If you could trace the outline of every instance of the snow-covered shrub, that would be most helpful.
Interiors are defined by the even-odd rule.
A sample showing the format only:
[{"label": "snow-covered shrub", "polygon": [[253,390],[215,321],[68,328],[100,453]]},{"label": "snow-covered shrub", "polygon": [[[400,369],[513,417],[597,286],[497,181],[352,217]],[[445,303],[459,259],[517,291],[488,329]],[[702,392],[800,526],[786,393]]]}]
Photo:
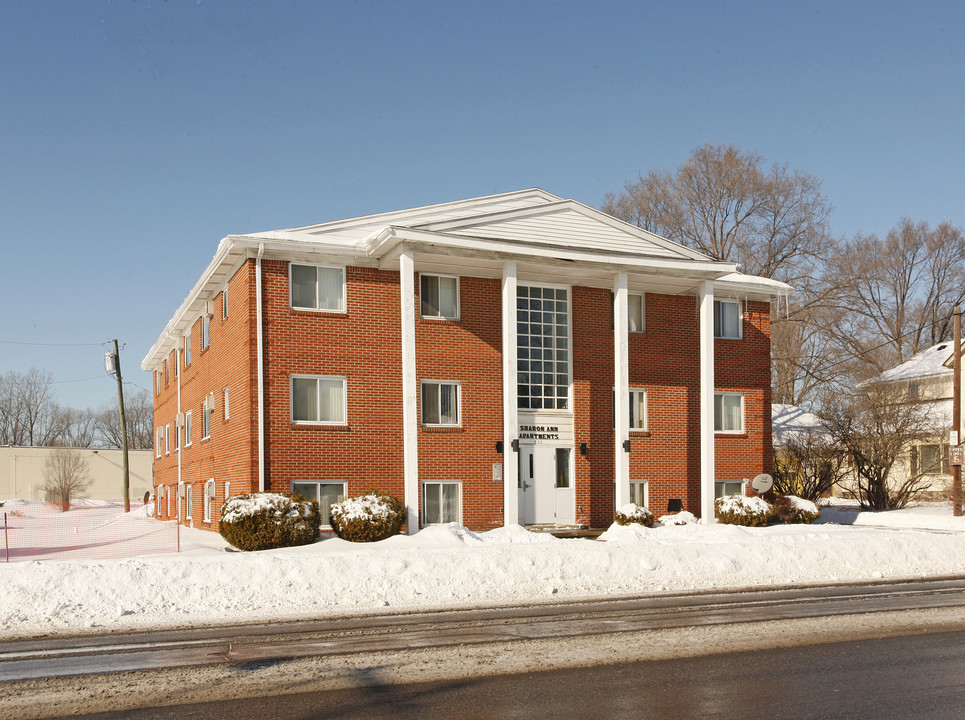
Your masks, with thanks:
[{"label": "snow-covered shrub", "polygon": [[232,545],[238,549],[250,551],[309,544],[315,541],[321,522],[321,516],[317,501],[310,501],[298,494],[264,493],[234,495],[226,499],[221,508],[220,534]]},{"label": "snow-covered shrub", "polygon": [[775,519],[780,522],[787,524],[811,524],[820,517],[820,510],[815,503],[792,495],[778,497],[772,505]]},{"label": "snow-covered shrub", "polygon": [[665,515],[659,518],[659,522],[663,525],[667,526],[676,525],[698,524],[698,518],[689,511],[681,511],[677,513]]},{"label": "snow-covered shrub", "polygon": [[728,495],[715,500],[715,515],[720,523],[747,526],[765,526],[773,515],[773,509],[771,505],[759,497],[751,497],[740,495]]},{"label": "snow-covered shrub", "polygon": [[620,525],[639,524],[648,527],[652,527],[655,521],[653,513],[649,509],[632,503],[628,503],[617,510],[615,514],[614,521]]},{"label": "snow-covered shrub", "polygon": [[379,491],[374,491],[369,494],[335,503],[331,505],[331,526],[338,537],[353,542],[371,542],[384,539],[399,533],[405,520],[405,509],[403,504],[395,498]]}]

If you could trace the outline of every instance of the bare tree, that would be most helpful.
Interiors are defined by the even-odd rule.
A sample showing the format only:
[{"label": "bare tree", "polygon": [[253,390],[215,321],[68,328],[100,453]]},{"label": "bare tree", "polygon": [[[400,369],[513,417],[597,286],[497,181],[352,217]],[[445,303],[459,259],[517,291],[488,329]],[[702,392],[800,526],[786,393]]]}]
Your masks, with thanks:
[{"label": "bare tree", "polygon": [[836,314],[824,329],[842,350],[856,357],[864,367],[856,370],[860,375],[871,376],[902,362],[930,346],[950,338],[952,310],[965,302],[965,238],[961,229],[944,222],[933,230],[924,222],[915,223],[905,217],[881,239],[873,235],[858,235],[836,250],[830,265],[830,282],[837,288],[834,304]]},{"label": "bare tree", "polygon": [[89,487],[91,479],[87,461],[79,451],[68,448],[57,448],[45,459],[43,489],[46,495],[46,499],[59,504],[63,510],[69,509],[70,502]]},{"label": "bare tree", "polygon": [[46,446],[56,440],[63,431],[59,411],[52,388],[53,376],[49,371],[32,368],[26,373],[9,372],[0,377],[0,444],[24,446]]},{"label": "bare tree", "polygon": [[779,448],[775,447],[774,490],[781,495],[793,495],[816,502],[829,493],[834,485],[844,478],[848,471],[846,464],[847,454],[822,427],[791,432],[786,434]]},{"label": "bare tree", "polygon": [[94,412],[89,409],[79,410],[66,406],[59,408],[57,415],[61,433],[57,440],[57,444],[70,447],[81,448],[93,447],[97,440],[97,419]]},{"label": "bare tree", "polygon": [[[128,444],[130,449],[149,449],[153,447],[153,403],[150,393],[143,390],[125,395],[125,417],[128,434]],[[96,413],[97,430],[105,447],[118,448],[122,446],[122,439],[118,407],[116,403],[105,403]]]},{"label": "bare tree", "polygon": [[845,397],[840,393],[825,402],[824,411],[830,434],[847,452],[854,475],[854,485],[844,485],[845,490],[859,501],[862,507],[877,510],[898,509],[919,498],[929,485],[928,468],[913,468],[906,475],[894,472],[899,461],[913,443],[934,439],[942,432],[941,420],[927,405],[908,403],[907,389],[883,383],[862,385],[861,392]]}]

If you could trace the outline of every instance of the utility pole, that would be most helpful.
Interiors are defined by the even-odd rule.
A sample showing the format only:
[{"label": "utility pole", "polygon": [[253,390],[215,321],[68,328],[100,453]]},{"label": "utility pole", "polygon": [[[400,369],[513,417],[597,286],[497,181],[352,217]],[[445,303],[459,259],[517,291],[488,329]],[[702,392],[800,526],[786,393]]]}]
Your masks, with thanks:
[{"label": "utility pole", "polygon": [[[957,445],[961,443],[961,369],[961,310],[956,306],[953,318],[954,351],[953,356],[953,395],[952,428],[954,441]],[[962,497],[961,464],[952,465],[953,483],[952,488],[953,514],[957,518],[963,515]]]},{"label": "utility pole", "polygon": [[108,369],[114,371],[117,383],[120,425],[122,444],[122,457],[123,491],[125,512],[130,512],[129,483],[129,463],[128,440],[126,425],[121,368],[119,355],[118,340],[113,339],[113,353],[108,355]]}]

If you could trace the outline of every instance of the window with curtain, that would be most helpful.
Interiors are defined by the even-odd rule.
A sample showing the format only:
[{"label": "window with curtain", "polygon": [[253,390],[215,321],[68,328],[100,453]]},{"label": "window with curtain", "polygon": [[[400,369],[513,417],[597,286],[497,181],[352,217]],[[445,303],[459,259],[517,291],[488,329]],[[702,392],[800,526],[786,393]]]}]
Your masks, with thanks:
[{"label": "window with curtain", "polygon": [[345,413],[345,378],[320,376],[292,376],[291,381],[291,418],[293,423],[344,424],[346,420]]},{"label": "window with curtain", "polygon": [[459,315],[458,296],[458,278],[454,277],[430,275],[420,275],[420,289],[421,313],[422,317],[451,319],[458,319]]},{"label": "window with curtain", "polygon": [[629,332],[637,333],[641,333],[645,332],[645,310],[644,295],[630,294],[628,297],[628,324]]},{"label": "window with curtain", "polygon": [[422,425],[458,425],[460,421],[459,410],[459,382],[422,381]]},{"label": "window with curtain", "polygon": [[722,300],[714,300],[714,334],[716,338],[735,339],[741,339],[741,303],[738,301]]},{"label": "window with curtain", "polygon": [[459,522],[459,502],[460,482],[424,482],[423,487],[423,516],[422,521],[423,525]]},{"label": "window with curtain", "polygon": [[297,309],[305,309],[341,312],[345,311],[345,277],[344,268],[292,264],[290,270],[291,306]]},{"label": "window with curtain", "polygon": [[301,495],[309,500],[314,500],[318,502],[322,518],[322,527],[331,527],[331,517],[330,508],[332,504],[343,500],[347,497],[346,482],[297,481],[293,481],[292,486],[292,491]]},{"label": "window with curtain", "polygon": [[732,433],[743,433],[743,394],[737,393],[717,392],[714,398],[714,426],[715,432]]},{"label": "window with curtain", "polygon": [[743,495],[743,482],[740,480],[717,480],[715,483],[715,499],[718,498],[729,495]]}]

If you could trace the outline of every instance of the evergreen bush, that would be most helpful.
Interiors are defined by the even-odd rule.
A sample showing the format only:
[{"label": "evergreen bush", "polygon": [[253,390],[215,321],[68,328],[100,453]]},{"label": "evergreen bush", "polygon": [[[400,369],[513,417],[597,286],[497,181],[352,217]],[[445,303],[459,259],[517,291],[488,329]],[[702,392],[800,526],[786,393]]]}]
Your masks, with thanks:
[{"label": "evergreen bush", "polygon": [[366,495],[341,501],[331,505],[331,524],[336,536],[352,542],[372,542],[385,539],[399,533],[405,521],[405,506],[397,499],[380,491],[373,491]]},{"label": "evergreen bush", "polygon": [[759,497],[749,497],[741,495],[730,495],[715,499],[715,515],[720,523],[747,526],[765,526],[773,516],[773,509],[771,505]]},{"label": "evergreen bush", "polygon": [[287,494],[275,493],[252,493],[233,496],[226,499],[221,508],[220,534],[233,546],[242,550],[251,551],[311,544],[317,537],[322,518],[316,500],[309,501],[296,493]]},{"label": "evergreen bush", "polygon": [[614,521],[620,525],[639,524],[648,527],[653,527],[655,520],[653,513],[645,507],[639,506],[633,503],[629,503],[618,509],[615,514]]}]

